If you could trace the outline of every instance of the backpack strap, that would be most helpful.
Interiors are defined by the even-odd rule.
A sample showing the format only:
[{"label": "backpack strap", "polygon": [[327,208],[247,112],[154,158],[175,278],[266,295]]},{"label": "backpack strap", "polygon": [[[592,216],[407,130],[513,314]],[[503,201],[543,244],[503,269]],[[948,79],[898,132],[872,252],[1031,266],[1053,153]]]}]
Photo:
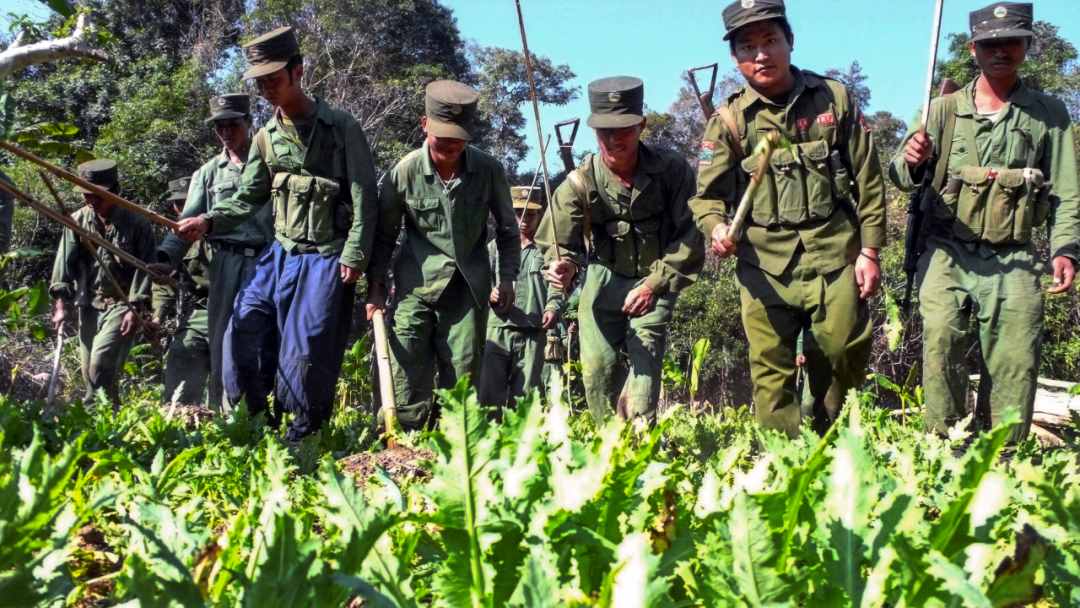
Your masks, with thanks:
[{"label": "backpack strap", "polygon": [[[943,126],[939,139],[939,146],[940,150],[931,184],[936,192],[943,192],[948,175],[948,160],[951,154],[953,138],[956,126],[956,119],[957,101],[954,93],[941,98],[943,106],[944,118]],[[971,152],[977,154],[977,149]]]},{"label": "backpack strap", "polygon": [[265,127],[258,129],[254,142],[259,152],[259,155],[267,166],[271,165],[272,161],[276,160]]},{"label": "backpack strap", "polygon": [[583,216],[583,235],[587,253],[591,253],[593,248],[592,241],[591,210],[589,200],[586,176],[583,174],[591,167],[594,156],[590,154],[585,160],[583,166],[576,168],[567,174],[567,179],[577,198],[581,201]]},{"label": "backpack strap", "polygon": [[736,162],[742,162],[744,155],[739,134],[740,133],[735,116],[729,105],[724,105],[717,109],[713,116],[719,117],[726,130],[727,136],[727,141]]}]

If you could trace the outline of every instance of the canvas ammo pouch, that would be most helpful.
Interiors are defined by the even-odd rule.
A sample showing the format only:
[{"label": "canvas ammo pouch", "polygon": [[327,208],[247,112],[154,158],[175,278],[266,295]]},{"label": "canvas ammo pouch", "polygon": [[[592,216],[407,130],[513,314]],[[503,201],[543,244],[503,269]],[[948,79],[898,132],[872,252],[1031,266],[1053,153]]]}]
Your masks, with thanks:
[{"label": "canvas ammo pouch", "polygon": [[612,265],[614,271],[621,275],[640,278],[649,274],[652,263],[661,257],[660,234],[662,223],[662,215],[658,214],[646,218],[630,221],[623,219],[614,219],[603,223],[612,256],[606,261]]},{"label": "canvas ammo pouch", "polygon": [[319,245],[339,239],[342,232],[340,225],[347,223],[338,217],[340,186],[335,180],[309,175],[281,172],[274,174],[271,187],[271,199],[273,203],[275,232],[280,235],[297,242]]},{"label": "canvas ammo pouch", "polygon": [[[780,226],[793,227],[829,218],[835,210],[837,197],[845,198],[850,197],[851,184],[850,175],[840,162],[835,171],[833,165],[839,161],[839,155],[830,155],[829,143],[823,139],[796,144],[789,149],[783,148],[775,150],[770,160],[770,168],[755,193],[751,215],[755,224],[768,227]],[[741,160],[741,168],[749,174],[755,170],[758,160],[757,154]]]},{"label": "canvas ammo pouch", "polygon": [[1014,168],[1010,169],[976,166],[963,166],[951,176],[942,198],[947,213],[953,216],[953,232],[960,241],[980,241],[995,245],[1022,245],[1030,242],[1033,228],[1042,225],[1049,215],[1050,207],[1048,198],[1049,188],[1042,171],[1036,168]]},{"label": "canvas ammo pouch", "polygon": [[555,363],[562,362],[565,358],[565,350],[562,342],[558,335],[548,334],[546,338],[546,342],[544,350],[544,361],[550,363]]}]

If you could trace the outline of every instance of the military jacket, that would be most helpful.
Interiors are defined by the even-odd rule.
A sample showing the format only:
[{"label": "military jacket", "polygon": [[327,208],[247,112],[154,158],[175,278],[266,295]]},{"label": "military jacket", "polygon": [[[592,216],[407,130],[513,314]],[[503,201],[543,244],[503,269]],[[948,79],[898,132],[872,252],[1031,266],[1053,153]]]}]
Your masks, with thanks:
[{"label": "military jacket", "polygon": [[[155,317],[162,318],[177,311],[183,316],[196,309],[207,309],[210,284],[209,270],[212,253],[210,247],[205,241],[200,241],[188,250],[183,259],[178,274],[177,286],[154,284],[152,288],[152,309]],[[177,310],[178,302],[182,298],[183,310]]]},{"label": "military jacket", "polygon": [[[98,262],[71,230],[65,229],[55,257],[50,289],[51,297],[73,301],[80,306],[91,306],[100,310],[126,298],[131,304],[149,306],[151,297],[151,282],[146,274],[122,262],[113,254],[103,249],[97,251],[124,292],[119,293]],[[101,222],[91,207],[86,206],[74,212],[71,217],[83,229],[96,233],[119,248],[148,263],[154,260],[155,237],[151,225],[143,218],[120,207],[113,207],[107,223]]]},{"label": "military jacket", "polygon": [[[230,161],[227,151],[223,151],[208,161],[193,174],[190,188],[180,218],[195,217],[213,210],[237,192],[244,167]],[[264,206],[251,217],[229,232],[213,235],[207,238],[212,244],[224,244],[237,247],[249,247],[257,251],[261,249],[274,238],[270,206]],[[157,256],[163,261],[174,265],[182,259],[186,261],[190,244],[175,234],[168,234],[159,247]]]},{"label": "military jacket", "polygon": [[[558,311],[564,300],[563,293],[556,289],[549,289],[543,274],[544,261],[542,251],[533,243],[522,248],[520,267],[515,284],[515,302],[508,312],[501,314],[494,310],[489,317],[488,324],[494,327],[510,327],[520,329],[542,329],[542,317],[547,310]],[[493,274],[497,271],[495,262],[497,250],[494,242],[488,245],[491,261],[491,270]]]},{"label": "military jacket", "polygon": [[317,252],[324,255],[340,255],[340,263],[362,271],[368,265],[378,211],[376,183],[373,161],[366,138],[358,122],[349,114],[333,109],[317,98],[308,139],[302,140],[294,124],[278,110],[270,121],[255,137],[235,194],[209,211],[206,216],[211,222],[211,236],[217,237],[230,233],[250,218],[268,202],[272,202],[275,237],[288,252]]},{"label": "military jacket", "polygon": [[[589,261],[609,266],[618,275],[640,278],[658,295],[670,291],[679,291],[694,281],[704,261],[704,244],[686,202],[693,192],[693,172],[683,158],[671,151],[656,149],[639,142],[639,158],[632,185],[629,189],[595,156],[590,156],[576,171],[585,189],[579,192],[571,178],[566,179],[553,194],[551,209],[545,214],[537,233],[548,255],[553,256],[552,239],[556,236],[563,255],[582,267]],[[586,223],[591,234],[591,254],[586,254]]]},{"label": "military jacket", "polygon": [[[1007,234],[1003,244],[1020,244],[1023,230],[1029,231],[1044,222],[1049,225],[1052,256],[1066,256],[1080,261],[1080,193],[1073,131],[1067,109],[1061,101],[1019,83],[998,119],[980,115],[975,108],[974,97],[976,80],[946,98],[935,99],[931,105],[926,128],[939,153],[949,110],[955,113],[949,159],[933,158],[912,175],[903,157],[903,150],[911,134],[905,140],[890,165],[890,177],[900,190],[911,191],[921,183],[924,171],[936,171],[938,162],[946,162],[950,185],[942,197],[936,197],[931,229],[966,241],[993,238],[995,229]],[[1044,194],[1029,199],[998,201],[988,170],[998,174],[996,181],[1001,184],[1007,169],[1038,169],[1046,186]],[[982,190],[992,197],[982,201],[976,196]],[[998,202],[1004,202],[1005,209],[998,209]]]},{"label": "military jacket", "polygon": [[751,155],[759,141],[772,131],[791,144],[777,148],[753,202],[746,229],[735,250],[738,258],[776,276],[782,273],[798,251],[803,251],[799,264],[807,264],[824,274],[853,263],[861,247],[880,248],[885,244],[885,199],[882,173],[869,126],[857,108],[852,106],[846,89],[838,82],[792,67],[796,85],[784,103],[776,103],[746,85],[726,100],[739,132],[733,135],[719,110],[707,123],[700,153],[696,193],[689,203],[699,227],[710,240],[714,227],[733,218],[758,157]]},{"label": "military jacket", "polygon": [[414,293],[427,302],[436,302],[456,272],[461,271],[478,306],[486,306],[492,283],[487,244],[489,215],[494,218],[495,240],[498,252],[498,274],[500,283],[512,283],[518,275],[520,256],[520,238],[507,179],[500,162],[471,145],[463,151],[462,167],[457,176],[444,185],[431,159],[426,144],[408,154],[383,178],[380,187],[380,205],[377,235],[369,276],[372,281],[385,282],[393,250],[404,219],[404,234],[399,255],[394,266],[394,279],[398,297]]}]

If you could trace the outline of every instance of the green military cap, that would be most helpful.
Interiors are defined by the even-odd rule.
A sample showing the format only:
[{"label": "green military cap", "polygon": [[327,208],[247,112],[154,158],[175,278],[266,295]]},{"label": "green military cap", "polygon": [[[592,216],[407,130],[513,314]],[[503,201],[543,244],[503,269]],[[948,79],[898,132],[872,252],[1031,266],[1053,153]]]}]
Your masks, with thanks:
[{"label": "green military cap", "polygon": [[[106,159],[97,159],[80,164],[77,168],[78,175],[83,179],[93,184],[109,190],[114,189],[118,184],[118,175],[117,164],[114,160]],[[84,193],[93,193],[89,190],[79,186],[75,186],[75,190]]]},{"label": "green military cap", "polygon": [[247,94],[227,94],[211,97],[209,102],[210,110],[210,117],[205,121],[209,123],[219,120],[226,120],[244,117],[250,115],[250,101]]},{"label": "green military cap", "polygon": [[516,210],[522,209],[539,211],[543,209],[543,205],[539,202],[540,196],[540,189],[536,187],[526,186],[513,186],[511,189],[511,196],[513,204],[513,208]]},{"label": "green military cap", "polygon": [[301,54],[299,46],[292,27],[285,26],[274,30],[258,37],[243,45],[244,54],[248,64],[248,68],[243,75],[243,79],[253,79],[270,74],[284,68],[290,59]]},{"label": "green military cap", "polygon": [[1033,4],[1027,3],[998,2],[968,14],[971,33],[971,41],[976,42],[989,39],[996,39],[1026,37],[1033,37]]},{"label": "green military cap", "polygon": [[462,83],[449,80],[438,80],[428,84],[425,91],[425,113],[427,117],[427,131],[437,137],[455,138],[468,141],[472,138],[469,132],[475,116],[479,94],[476,90]]},{"label": "green military cap", "polygon": [[614,76],[593,81],[588,86],[588,91],[591,113],[587,121],[588,126],[595,128],[619,128],[635,126],[643,122],[644,88],[643,82],[638,78],[626,76]]},{"label": "green military cap", "polygon": [[786,10],[783,0],[737,0],[724,9],[722,15],[726,31],[723,40],[729,40],[739,28],[757,22],[776,19],[786,20]]},{"label": "green military cap", "polygon": [[168,181],[169,191],[166,200],[170,202],[177,201],[185,201],[191,181],[190,175],[178,178]]}]

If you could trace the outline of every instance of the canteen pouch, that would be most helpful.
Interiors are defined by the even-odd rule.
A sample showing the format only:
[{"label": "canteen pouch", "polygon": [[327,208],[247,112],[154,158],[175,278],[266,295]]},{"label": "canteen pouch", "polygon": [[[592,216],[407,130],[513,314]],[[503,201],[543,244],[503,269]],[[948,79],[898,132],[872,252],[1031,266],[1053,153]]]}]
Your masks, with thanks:
[{"label": "canteen pouch", "polygon": [[[775,150],[770,160],[770,169],[755,193],[751,215],[755,224],[768,227],[781,226],[793,227],[830,217],[835,208],[835,198],[828,143],[822,139]],[[743,170],[749,173],[755,169],[758,160],[755,156],[742,160],[741,165]]]},{"label": "canteen pouch", "polygon": [[340,188],[336,181],[315,176],[286,173],[276,173],[271,184],[271,196],[274,206],[275,232],[293,241],[319,245],[335,240],[335,209]]},{"label": "canteen pouch", "polygon": [[633,222],[622,220],[613,220],[605,223],[605,230],[612,244],[612,254],[611,259],[616,273],[630,277],[641,277],[649,274],[651,263],[660,257],[660,235],[661,219],[658,215]]},{"label": "canteen pouch", "polygon": [[[992,167],[964,166],[959,171],[960,188],[955,197],[956,220],[954,224],[954,232],[961,241],[981,241],[994,245],[1022,245],[1030,242],[1033,228],[1045,222],[1049,213],[1048,189],[1041,170],[1033,168],[1001,169]],[[946,192],[946,205],[950,205],[950,195]]]},{"label": "canteen pouch", "polygon": [[558,335],[548,334],[546,340],[544,351],[544,361],[550,363],[558,363],[563,361],[565,357],[565,350],[561,340]]}]

